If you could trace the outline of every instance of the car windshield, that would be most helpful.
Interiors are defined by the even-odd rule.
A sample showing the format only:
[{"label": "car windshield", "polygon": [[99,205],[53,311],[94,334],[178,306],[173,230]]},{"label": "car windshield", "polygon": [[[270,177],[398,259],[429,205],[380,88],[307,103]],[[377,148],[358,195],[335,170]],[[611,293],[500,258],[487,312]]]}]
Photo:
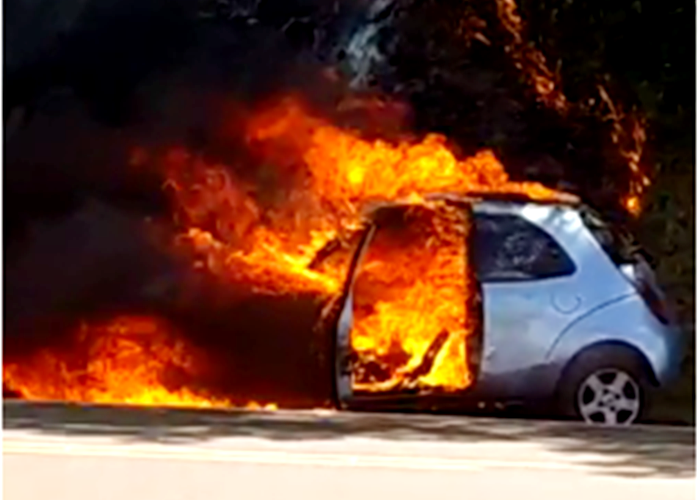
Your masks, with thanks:
[{"label": "car windshield", "polygon": [[619,265],[627,263],[635,262],[641,257],[639,245],[636,242],[632,234],[618,225],[616,226],[608,222],[598,213],[589,207],[582,207],[580,211],[584,223],[600,244],[604,250],[615,264]]}]

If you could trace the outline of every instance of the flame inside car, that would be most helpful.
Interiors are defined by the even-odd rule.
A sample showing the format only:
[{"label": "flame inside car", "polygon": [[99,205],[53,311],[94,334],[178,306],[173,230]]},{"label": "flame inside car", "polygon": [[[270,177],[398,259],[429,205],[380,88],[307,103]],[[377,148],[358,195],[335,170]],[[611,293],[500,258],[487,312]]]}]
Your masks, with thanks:
[{"label": "flame inside car", "polygon": [[351,335],[352,348],[358,357],[354,369],[353,390],[357,392],[391,392],[428,387],[451,391],[466,389],[474,379],[468,365],[467,336],[478,333],[476,320],[469,305],[478,292],[469,265],[467,248],[468,226],[464,212],[454,207],[418,205],[391,212],[376,223],[376,230],[355,278],[353,293],[353,315],[355,323]]}]

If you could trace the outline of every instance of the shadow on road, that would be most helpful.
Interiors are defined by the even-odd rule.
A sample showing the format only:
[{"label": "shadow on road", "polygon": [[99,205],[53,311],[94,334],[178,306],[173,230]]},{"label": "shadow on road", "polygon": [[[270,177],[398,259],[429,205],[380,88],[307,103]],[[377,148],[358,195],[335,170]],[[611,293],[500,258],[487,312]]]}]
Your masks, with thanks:
[{"label": "shadow on road", "polygon": [[114,436],[132,440],[182,444],[224,437],[253,437],[271,440],[331,440],[349,437],[380,438],[385,440],[472,443],[536,442],[550,451],[586,455],[584,464],[594,467],[604,474],[620,476],[657,477],[695,477],[695,428],[649,427],[645,426],[612,429],[592,427],[566,422],[528,421],[503,419],[436,416],[427,415],[300,412],[272,412],[179,410],[146,408],[84,406],[53,403],[32,403],[4,401],[4,430],[24,430],[50,434],[92,436]]}]

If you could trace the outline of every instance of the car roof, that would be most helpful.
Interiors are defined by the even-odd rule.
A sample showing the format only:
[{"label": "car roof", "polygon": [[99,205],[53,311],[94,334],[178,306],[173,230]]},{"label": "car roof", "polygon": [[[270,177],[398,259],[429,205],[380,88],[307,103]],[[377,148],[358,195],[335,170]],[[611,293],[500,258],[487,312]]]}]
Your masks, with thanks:
[{"label": "car roof", "polygon": [[568,193],[562,192],[545,199],[539,199],[533,198],[524,193],[511,193],[486,192],[482,193],[436,193],[424,196],[427,201],[444,201],[456,203],[467,203],[472,204],[487,203],[498,203],[519,205],[520,204],[552,205],[577,206],[581,204],[581,200],[578,196]]},{"label": "car roof", "polygon": [[438,193],[432,193],[423,196],[415,195],[400,199],[389,201],[381,201],[369,204],[364,211],[365,215],[370,216],[377,211],[385,209],[406,207],[418,205],[427,202],[444,202],[456,205],[490,205],[494,204],[521,205],[532,204],[578,208],[583,206],[581,199],[575,195],[563,192],[554,197],[546,199],[533,199],[525,194],[517,193],[493,193],[489,192],[479,193],[457,193],[442,192]]}]

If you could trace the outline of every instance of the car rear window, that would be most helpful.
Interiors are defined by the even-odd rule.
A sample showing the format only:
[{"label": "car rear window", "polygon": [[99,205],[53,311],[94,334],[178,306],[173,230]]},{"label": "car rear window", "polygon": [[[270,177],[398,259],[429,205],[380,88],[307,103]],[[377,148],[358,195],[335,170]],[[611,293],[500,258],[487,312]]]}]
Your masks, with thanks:
[{"label": "car rear window", "polygon": [[606,253],[616,265],[635,262],[641,256],[639,252],[640,248],[630,233],[619,226],[615,226],[607,221],[599,214],[589,207],[579,209],[585,225],[596,239]]},{"label": "car rear window", "polygon": [[529,280],[550,278],[570,275],[575,272],[575,264],[563,248],[545,231],[517,215],[503,214],[481,214],[475,214],[476,233],[474,249],[477,275],[482,282],[496,282]]}]

